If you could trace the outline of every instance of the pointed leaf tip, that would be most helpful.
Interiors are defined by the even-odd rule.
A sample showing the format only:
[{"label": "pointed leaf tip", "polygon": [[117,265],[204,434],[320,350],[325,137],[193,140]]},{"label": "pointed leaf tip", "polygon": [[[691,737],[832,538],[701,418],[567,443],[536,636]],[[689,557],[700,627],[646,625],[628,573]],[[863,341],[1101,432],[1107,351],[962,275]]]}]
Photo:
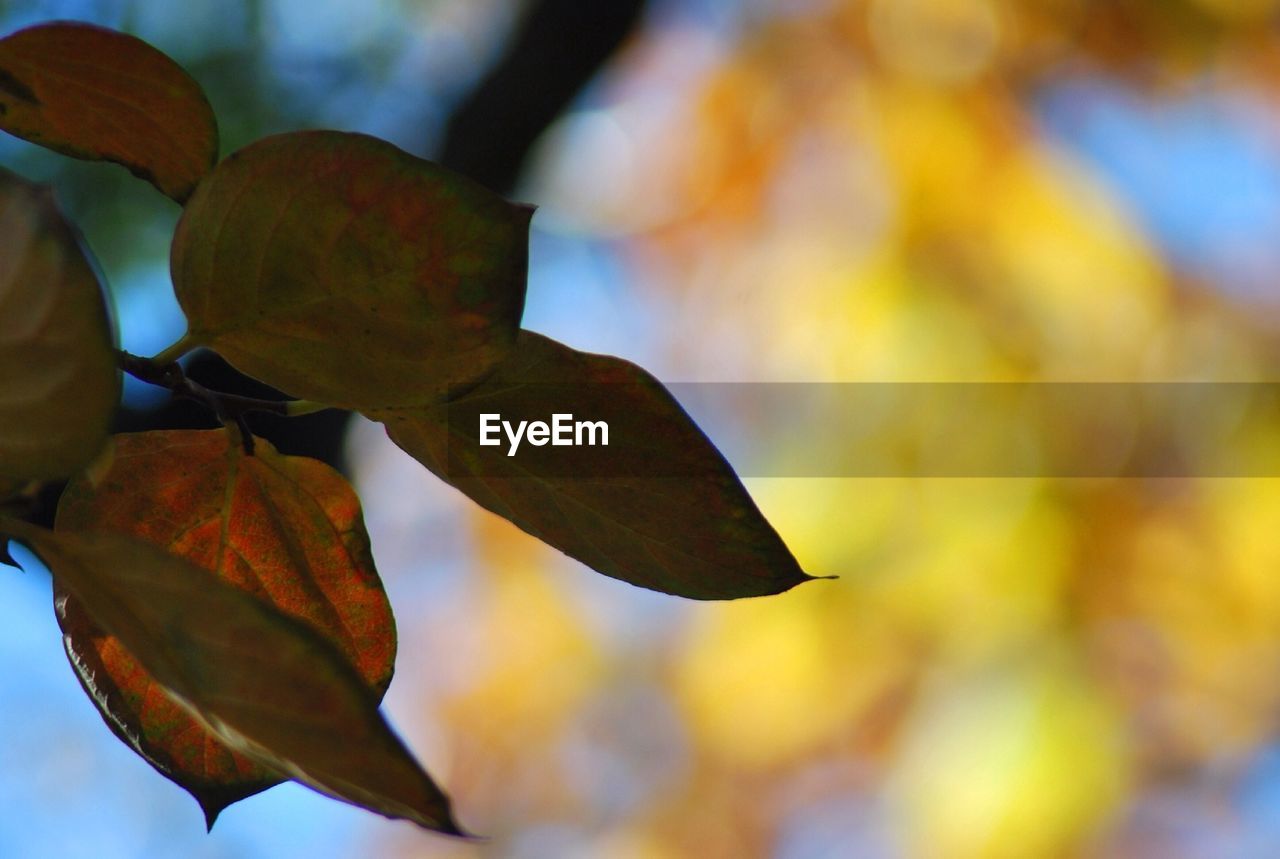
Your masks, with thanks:
[{"label": "pointed leaf tip", "polygon": [[80,602],[96,624],[118,641],[174,700],[229,747],[324,794],[392,818],[409,819],[428,829],[454,835],[457,831],[448,800],[382,717],[376,696],[336,646],[311,627],[191,563],[136,538],[104,531],[77,532],[22,528],[19,537],[30,542],[52,570],[56,581]]},{"label": "pointed leaf tip", "polygon": [[[426,467],[484,507],[603,574],[647,588],[696,599],[728,599],[780,593],[810,579],[755,504],[729,463],[660,382],[637,365],[615,357],[581,352],[525,330],[510,357],[482,383],[443,404],[419,408],[370,410],[366,415],[385,424],[389,438]],[[480,444],[481,413],[515,424],[522,419],[549,421],[555,413],[607,425],[607,445],[522,445],[513,454],[508,444]]]},{"label": "pointed leaf tip", "polygon": [[[355,492],[337,472],[313,459],[281,456],[265,440],[258,440],[255,457],[246,457],[227,431],[161,431],[114,436],[114,454],[94,479],[84,473],[70,482],[58,506],[57,529],[70,531],[106,528],[139,537],[192,561],[298,617],[336,644],[381,699],[394,669],[395,633],[391,609],[375,569]],[[120,643],[91,620],[80,602],[58,583],[54,591],[68,659],[110,728],[155,768],[189,792],[200,805],[210,826],[224,807],[280,782],[280,773],[236,752],[184,711]]]},{"label": "pointed leaf tip", "polygon": [[206,824],[206,832],[211,833],[213,827],[218,817],[225,806],[220,807],[207,802],[197,795],[196,799],[200,806],[204,815]]}]

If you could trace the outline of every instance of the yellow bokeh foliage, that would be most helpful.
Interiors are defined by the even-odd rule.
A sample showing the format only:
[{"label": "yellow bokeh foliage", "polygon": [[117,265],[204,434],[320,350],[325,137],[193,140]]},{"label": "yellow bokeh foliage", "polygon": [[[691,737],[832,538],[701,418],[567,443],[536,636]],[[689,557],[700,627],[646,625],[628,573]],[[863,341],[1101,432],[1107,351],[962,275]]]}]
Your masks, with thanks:
[{"label": "yellow bokeh foliage", "polygon": [[[856,807],[901,855],[944,858],[1106,856],[1108,843],[1143,843],[1129,828],[1136,805],[1180,774],[1245,760],[1274,741],[1280,708],[1280,490],[1273,479],[1014,477],[769,478],[748,481],[754,497],[811,573],[840,575],[767,600],[646,607],[656,631],[630,648],[602,644],[571,584],[578,575],[521,535],[481,531],[485,577],[470,609],[493,652],[479,660],[475,681],[443,703],[460,737],[471,734],[512,773],[531,745],[567,741],[592,707],[625,686],[665,696],[681,763],[614,817],[572,790],[553,810],[559,825],[581,828],[596,857],[861,856],[847,832]],[[723,378],[727,353],[733,378],[817,382],[1266,380],[1279,342],[1273,322],[1173,262],[1122,188],[1046,132],[1036,116],[1038,88],[1070,74],[1100,75],[1156,101],[1198,87],[1277,87],[1273,2],[1054,0],[835,0],[784,13],[760,12],[684,77],[646,127],[644,94],[664,81],[652,62],[690,43],[680,27],[652,27],[617,59],[587,120],[612,129],[555,158],[593,159],[592,140],[625,141],[629,127],[647,129],[612,184],[557,196],[556,223],[608,238],[629,279],[671,313],[661,346],[688,378]],[[827,819],[851,852],[801,853],[782,849],[824,801],[847,803]],[[1275,435],[1253,427],[1232,437],[1265,462]],[[778,453],[812,444],[813,428],[797,423]],[[893,444],[873,434],[850,444]]]}]

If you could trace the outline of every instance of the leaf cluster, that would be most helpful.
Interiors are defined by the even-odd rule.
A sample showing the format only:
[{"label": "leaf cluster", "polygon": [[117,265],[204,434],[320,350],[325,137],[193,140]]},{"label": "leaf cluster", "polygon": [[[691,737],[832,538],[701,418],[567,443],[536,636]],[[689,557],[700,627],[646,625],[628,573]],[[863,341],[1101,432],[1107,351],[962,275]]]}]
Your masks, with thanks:
[{"label": "leaf cluster", "polygon": [[[340,475],[318,461],[282,455],[251,433],[244,415],[258,408],[292,415],[329,407],[352,409],[382,423],[396,445],[475,502],[604,575],[690,599],[724,599],[778,593],[808,579],[728,464],[660,382],[638,366],[614,357],[586,354],[521,328],[532,210],[374,137],[334,130],[272,135],[218,160],[217,121],[199,85],[167,56],[132,36],[84,24],[53,22],[0,38],[0,128],[73,157],[118,162],[183,207],[170,252],[173,286],[189,326],[180,341],[149,360],[118,351],[104,292],[77,231],[60,212],[50,190],[0,169],[0,532],[27,543],[53,570],[57,616],[71,665],[112,732],[199,801],[210,825],[226,805],[290,778],[330,796],[443,833],[462,834],[442,793],[378,710],[396,658],[394,619],[373,560],[356,493]],[[548,456],[512,461],[456,417],[475,410],[608,415],[613,439],[591,471],[564,469]],[[225,429],[109,435],[124,372],[206,404]],[[209,391],[186,378],[177,360],[197,346],[215,351],[245,373],[301,399],[276,404]],[[52,531],[21,518],[24,493],[67,478]]]}]

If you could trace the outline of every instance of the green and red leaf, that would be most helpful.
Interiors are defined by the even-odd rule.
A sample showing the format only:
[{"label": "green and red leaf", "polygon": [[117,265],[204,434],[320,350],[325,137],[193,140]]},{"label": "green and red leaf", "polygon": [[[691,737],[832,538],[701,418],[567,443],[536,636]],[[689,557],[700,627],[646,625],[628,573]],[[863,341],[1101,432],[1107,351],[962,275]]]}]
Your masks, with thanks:
[{"label": "green and red leaf", "polygon": [[0,479],[43,480],[70,476],[92,460],[104,443],[119,396],[120,382],[113,351],[113,337],[103,291],[74,231],[56,207],[51,191],[0,169]]},{"label": "green and red leaf", "polygon": [[327,635],[194,564],[136,537],[104,531],[49,531],[16,521],[0,519],[0,529],[30,544],[51,569],[58,585],[80,602],[94,623],[114,637],[176,702],[223,743],[259,763],[328,795],[393,818],[403,818],[444,834],[463,834],[451,817],[448,801],[381,716],[376,694]]},{"label": "green and red leaf", "polygon": [[190,200],[175,234],[171,263],[176,294],[189,322],[189,341],[215,349],[239,369],[297,397],[352,409],[415,405],[441,399],[451,385],[477,381],[493,369],[514,344],[524,301],[531,208],[508,202],[471,181],[370,136],[316,130],[269,137],[232,154],[219,165]]},{"label": "green and red leaf", "polygon": [[[345,479],[318,460],[280,455],[264,440],[256,440],[254,456],[246,456],[228,431],[156,431],[117,436],[110,470],[93,480],[85,476],[71,481],[58,507],[57,530],[77,532],[104,530],[133,536],[214,572],[222,580],[265,601],[331,640],[380,700],[392,677],[395,651],[394,619],[373,563],[357,497]],[[95,625],[85,607],[59,585],[55,596],[68,656],[80,679],[112,730],[162,773],[192,793],[204,809],[210,824],[224,806],[278,783],[280,773],[232,749],[177,704],[131,654],[127,644]],[[253,657],[269,664],[273,655],[265,653]]]},{"label": "green and red leaf", "polygon": [[[810,579],[758,509],[729,464],[660,382],[635,364],[613,357],[579,352],[540,335],[522,331],[516,351],[486,381],[449,402],[428,407],[369,411],[367,415],[384,423],[392,440],[427,468],[486,508],[603,574],[647,588],[697,599],[726,599],[778,593]],[[594,448],[527,445],[511,457],[506,444],[486,446],[479,444],[479,413],[548,418],[555,412],[609,424],[609,445]]]},{"label": "green and red leaf", "polygon": [[147,43],[133,36],[85,23],[57,22],[25,28],[0,40],[0,129],[73,157],[119,163],[178,202],[184,202],[217,160],[218,140],[215,117],[203,90],[177,63]]}]

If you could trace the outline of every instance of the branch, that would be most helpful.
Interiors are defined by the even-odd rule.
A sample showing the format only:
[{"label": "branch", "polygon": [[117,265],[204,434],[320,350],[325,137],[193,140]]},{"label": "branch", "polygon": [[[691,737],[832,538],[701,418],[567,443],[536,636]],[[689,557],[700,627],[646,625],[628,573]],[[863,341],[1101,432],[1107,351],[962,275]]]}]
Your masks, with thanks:
[{"label": "branch", "polygon": [[117,349],[117,363],[123,371],[144,382],[168,389],[175,395],[199,402],[211,410],[224,425],[234,425],[240,430],[246,455],[253,455],[253,436],[246,422],[246,415],[255,410],[282,416],[290,415],[290,402],[254,398],[211,390],[188,378],[179,364],[174,361],[163,363],[131,354]]}]

